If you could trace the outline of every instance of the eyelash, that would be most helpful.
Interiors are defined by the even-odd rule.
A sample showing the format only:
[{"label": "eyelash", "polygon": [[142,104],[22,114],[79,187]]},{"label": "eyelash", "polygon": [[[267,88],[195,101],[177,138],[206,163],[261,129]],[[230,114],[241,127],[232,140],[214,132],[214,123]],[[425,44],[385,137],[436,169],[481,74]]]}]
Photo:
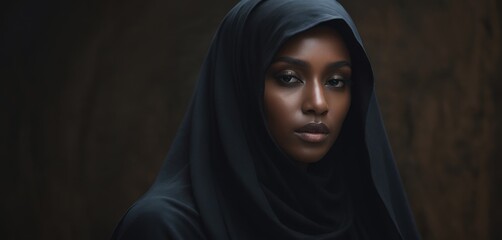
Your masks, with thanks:
[{"label": "eyelash", "polygon": [[[282,72],[275,77],[281,85],[288,87],[291,87],[304,83],[297,75],[292,72]],[[342,88],[346,86],[346,84],[350,83],[350,80],[346,79],[340,75],[336,75],[326,81],[326,85],[329,85],[330,87],[337,88]],[[296,81],[292,82],[291,79],[296,79]],[[335,82],[331,85],[330,82]],[[342,86],[338,86],[336,85],[341,85]]]},{"label": "eyelash", "polygon": [[[276,78],[279,82],[281,84],[287,86],[289,86],[293,84],[299,84],[304,82],[292,72],[282,72],[276,76]],[[292,79],[296,79],[296,81],[292,82],[291,81]]]},{"label": "eyelash", "polygon": [[[336,82],[332,85],[329,85],[335,88],[341,88],[345,87],[346,83],[347,85],[347,80],[343,79],[343,77],[341,78],[336,78],[334,77],[330,79],[326,82],[328,83],[332,82]],[[341,86],[336,86],[340,84],[341,82]]]}]

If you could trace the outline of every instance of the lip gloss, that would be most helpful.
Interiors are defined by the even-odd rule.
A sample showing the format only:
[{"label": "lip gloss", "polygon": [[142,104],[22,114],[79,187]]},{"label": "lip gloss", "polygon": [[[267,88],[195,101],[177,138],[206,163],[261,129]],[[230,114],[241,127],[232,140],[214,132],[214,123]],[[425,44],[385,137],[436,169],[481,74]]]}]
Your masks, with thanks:
[{"label": "lip gloss", "polygon": [[318,133],[300,132],[295,132],[296,135],[302,140],[306,142],[313,143],[320,143],[326,140],[328,135],[329,134],[322,133]]}]

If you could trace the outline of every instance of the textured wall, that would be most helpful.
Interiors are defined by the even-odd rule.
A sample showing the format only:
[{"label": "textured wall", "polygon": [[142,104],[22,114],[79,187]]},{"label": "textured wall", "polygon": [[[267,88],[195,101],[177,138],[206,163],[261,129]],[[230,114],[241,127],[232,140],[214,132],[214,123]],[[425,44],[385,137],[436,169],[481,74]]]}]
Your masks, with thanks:
[{"label": "textured wall", "polygon": [[[0,43],[0,186],[3,191],[0,210],[0,234],[7,239],[107,239],[122,214],[151,184],[161,164],[188,102],[198,71],[214,30],[234,1],[228,0],[218,2],[198,0],[172,1],[155,0],[99,1],[52,1],[20,0],[1,4],[2,24]],[[496,204],[502,200],[502,189],[496,187],[502,182],[500,156],[497,150],[502,148],[502,114],[498,110],[502,100],[502,18],[502,3],[491,0],[469,1],[433,1],[389,0],[383,1],[341,0],[352,15],[363,37],[377,77],[377,91],[392,145],[423,239],[502,239],[501,223],[502,211]]]},{"label": "textured wall", "polygon": [[[1,78],[2,108],[0,129],[2,138],[1,186],[6,197],[2,197],[1,219],[9,224],[1,224],[9,239],[108,239],[115,225],[125,211],[148,187],[154,179],[188,103],[197,73],[214,31],[233,1],[216,5],[206,1],[114,1],[42,2],[34,0],[13,2],[8,8],[4,47],[8,60]],[[30,231],[25,231],[22,226],[29,226]]]},{"label": "textured wall", "polygon": [[500,199],[500,192],[497,188],[502,181],[492,169],[501,169],[499,149],[501,140],[500,129],[501,115],[496,110],[502,102],[500,96],[502,75],[501,32],[502,28],[500,16],[502,4],[493,0],[475,1],[395,1],[346,1],[365,41],[375,69],[377,80],[377,89],[389,135],[415,215],[424,239],[502,239],[500,231],[500,212],[496,199]]}]

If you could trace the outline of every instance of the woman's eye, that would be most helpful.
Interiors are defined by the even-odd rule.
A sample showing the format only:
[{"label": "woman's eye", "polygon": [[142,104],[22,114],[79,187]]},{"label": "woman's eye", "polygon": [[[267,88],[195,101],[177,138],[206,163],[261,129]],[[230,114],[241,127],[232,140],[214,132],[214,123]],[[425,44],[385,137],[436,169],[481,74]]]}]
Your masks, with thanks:
[{"label": "woman's eye", "polygon": [[276,78],[281,84],[288,85],[299,83],[303,82],[298,78],[298,77],[291,73],[282,73],[278,75],[277,74]]},{"label": "woman's eye", "polygon": [[328,86],[336,88],[343,88],[345,86],[346,82],[347,81],[340,77],[336,76],[338,77],[334,77],[328,80],[326,83]]}]

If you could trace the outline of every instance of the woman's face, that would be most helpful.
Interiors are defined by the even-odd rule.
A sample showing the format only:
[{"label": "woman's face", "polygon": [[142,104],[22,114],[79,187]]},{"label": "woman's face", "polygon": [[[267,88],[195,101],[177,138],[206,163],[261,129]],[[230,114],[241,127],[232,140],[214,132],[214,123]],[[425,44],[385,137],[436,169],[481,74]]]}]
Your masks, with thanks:
[{"label": "woman's face", "polygon": [[318,26],[295,36],[286,42],[277,53],[272,63],[267,70],[265,81],[264,104],[267,123],[273,137],[284,152],[299,163],[313,163],[321,159],[329,150],[339,135],[343,122],[350,106],[351,94],[350,87],[351,69],[349,52],[342,38],[334,29],[323,26]]}]

